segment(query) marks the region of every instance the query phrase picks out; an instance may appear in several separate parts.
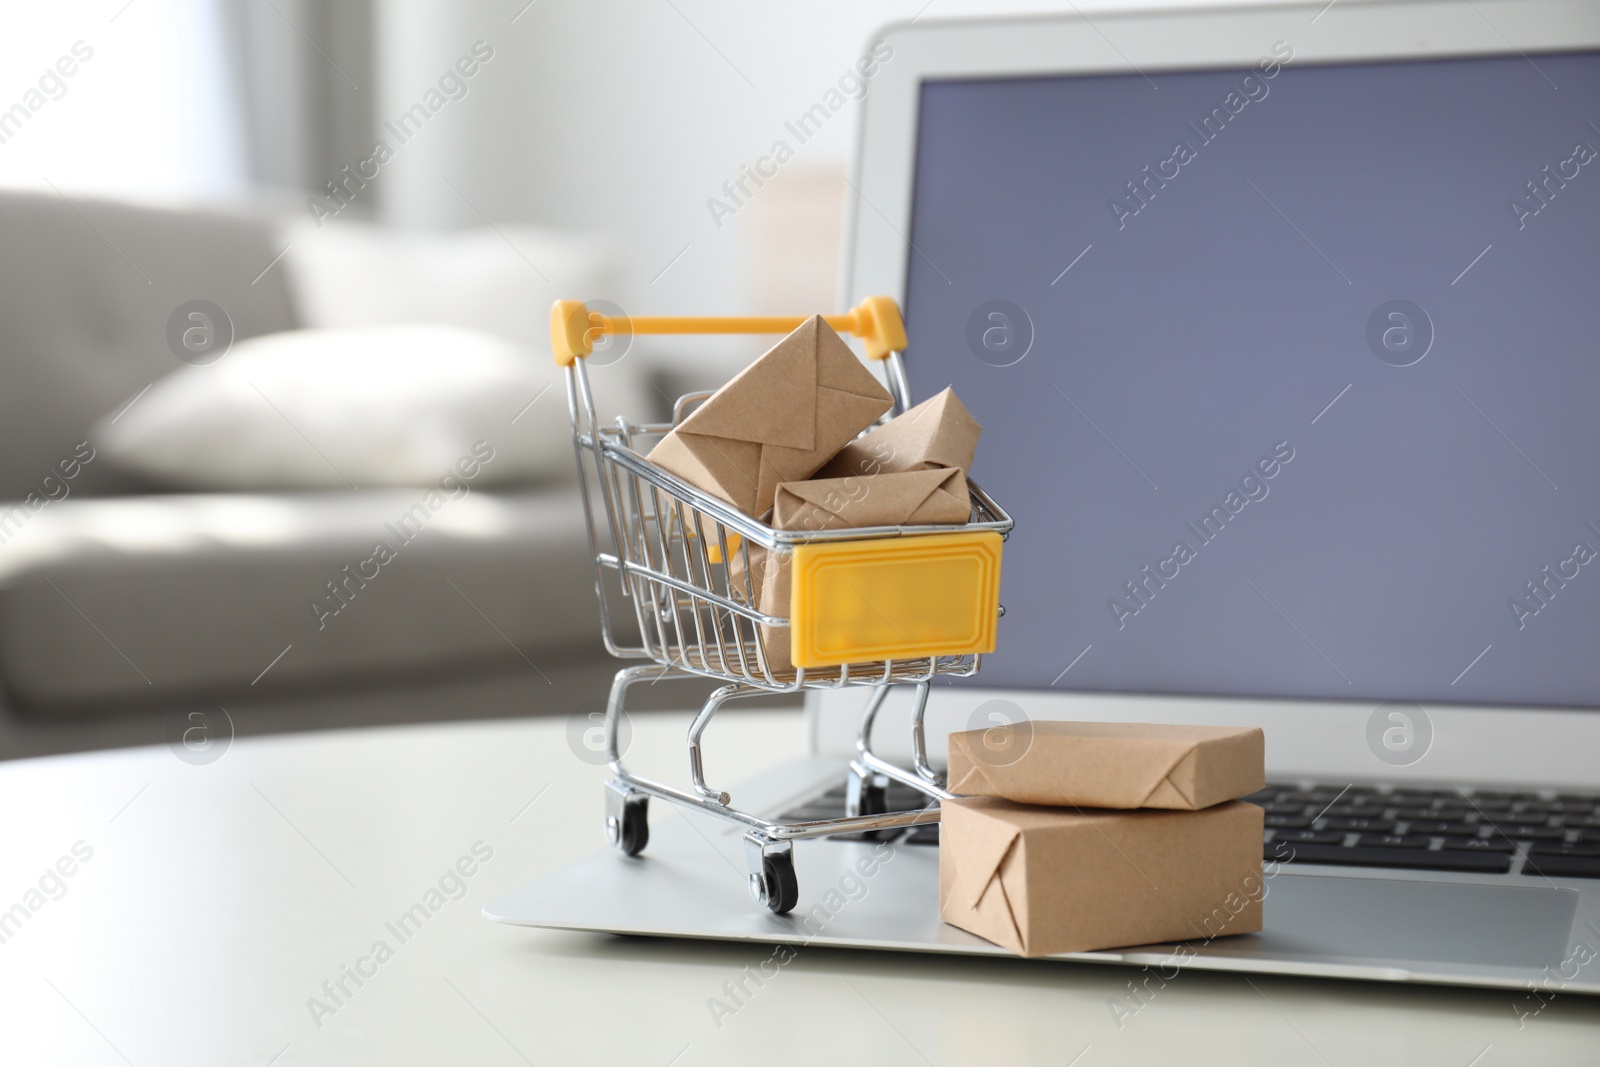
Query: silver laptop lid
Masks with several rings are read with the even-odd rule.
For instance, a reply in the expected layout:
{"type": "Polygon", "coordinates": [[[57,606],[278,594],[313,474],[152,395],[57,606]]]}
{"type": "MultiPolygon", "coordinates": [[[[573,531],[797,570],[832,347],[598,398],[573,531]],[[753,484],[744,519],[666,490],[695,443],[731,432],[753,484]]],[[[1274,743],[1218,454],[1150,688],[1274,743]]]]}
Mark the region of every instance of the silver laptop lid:
{"type": "MultiPolygon", "coordinates": [[[[905,300],[914,393],[953,384],[987,429],[975,475],[1019,520],[1006,555],[1001,646],[977,680],[1033,714],[1268,723],[1275,767],[1321,773],[1594,782],[1598,772],[1572,748],[1600,743],[1600,657],[1588,652],[1600,627],[1600,578],[1584,584],[1600,540],[1599,495],[1590,490],[1600,451],[1590,400],[1600,391],[1590,251],[1600,227],[1600,197],[1582,193],[1600,138],[1587,113],[1600,85],[1600,13],[1581,3],[1484,3],[1290,8],[1165,16],[997,22],[890,29],[864,114],[848,297],[891,291],[905,300]]],[[[935,704],[936,722],[963,726],[992,694],[952,689],[935,704]]],[[[820,701],[819,742],[831,748],[858,699],[848,694],[820,701]]]]}

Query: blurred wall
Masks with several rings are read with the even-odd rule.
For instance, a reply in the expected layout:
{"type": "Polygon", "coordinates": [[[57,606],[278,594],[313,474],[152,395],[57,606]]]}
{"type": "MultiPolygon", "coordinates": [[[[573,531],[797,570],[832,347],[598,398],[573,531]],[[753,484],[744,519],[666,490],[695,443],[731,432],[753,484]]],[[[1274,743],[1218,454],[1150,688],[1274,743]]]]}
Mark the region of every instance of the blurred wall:
{"type": "MultiPolygon", "coordinates": [[[[888,22],[991,14],[1120,10],[1191,4],[1129,0],[1072,3],[945,0],[865,3],[842,0],[752,4],[738,0],[461,0],[449,5],[423,0],[378,0],[380,119],[402,113],[479,39],[494,50],[459,100],[451,100],[387,167],[380,198],[386,219],[424,226],[481,225],[485,217],[610,231],[629,249],[635,273],[629,296],[638,311],[745,310],[783,300],[773,274],[795,276],[798,261],[837,260],[842,180],[856,137],[856,104],[842,109],[780,169],[783,193],[764,188],[731,214],[714,216],[707,199],[729,200],[721,187],[787,136],[783,125],[817,103],[867,47],[874,32],[888,22]],[[789,224],[762,219],[781,201],[836,231],[820,245],[813,233],[792,264],[771,264],[789,224]]],[[[796,290],[795,299],[814,299],[811,290],[796,290]]]]}

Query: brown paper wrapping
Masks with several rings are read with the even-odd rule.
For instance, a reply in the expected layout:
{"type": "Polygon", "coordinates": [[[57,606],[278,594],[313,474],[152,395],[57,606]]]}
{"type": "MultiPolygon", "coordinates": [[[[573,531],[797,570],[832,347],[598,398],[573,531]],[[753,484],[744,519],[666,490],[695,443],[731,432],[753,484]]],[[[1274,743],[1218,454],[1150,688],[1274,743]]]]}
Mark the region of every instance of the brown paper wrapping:
{"type": "Polygon", "coordinates": [[[1079,810],[1020,805],[990,797],[942,802],[940,862],[940,912],[942,920],[1028,957],[1243,934],[1262,929],[1262,857],[1263,809],[1235,801],[1195,812],[1079,810]]]}
{"type": "Polygon", "coordinates": [[[819,315],[804,323],[710,397],[651,450],[647,459],[753,518],[762,516],[771,506],[779,483],[806,479],[893,405],[890,396],[832,328],[819,315]]]}
{"type": "Polygon", "coordinates": [[[993,728],[1013,735],[999,740],[988,729],[953,733],[949,739],[949,789],[960,794],[1006,798],[1019,803],[1123,809],[1142,808],[1196,810],[1264,789],[1264,733],[1258,728],[1087,722],[1035,721],[993,728]],[[991,756],[998,740],[1025,748],[1020,758],[991,756]]]}
{"type": "Polygon", "coordinates": [[[947,389],[848,444],[818,472],[819,479],[947,467],[967,471],[971,468],[981,428],[951,389],[947,389]]]}

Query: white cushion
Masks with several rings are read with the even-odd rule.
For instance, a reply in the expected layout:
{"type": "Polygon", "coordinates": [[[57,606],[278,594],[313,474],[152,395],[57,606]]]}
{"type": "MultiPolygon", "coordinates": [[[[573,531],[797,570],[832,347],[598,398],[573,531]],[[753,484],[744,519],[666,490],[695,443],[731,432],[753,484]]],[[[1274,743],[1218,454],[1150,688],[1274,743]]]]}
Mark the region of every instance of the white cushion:
{"type": "Polygon", "coordinates": [[[284,266],[300,324],[309,327],[342,327],[424,322],[471,327],[548,354],[550,309],[554,299],[621,300],[620,256],[612,243],[600,238],[515,225],[442,232],[415,231],[337,219],[320,227],[303,218],[286,228],[284,266]]]}
{"type": "MultiPolygon", "coordinates": [[[[567,474],[574,469],[564,378],[547,356],[479,331],[437,324],[362,328],[298,330],[243,340],[215,364],[178,367],[125,409],[109,413],[92,432],[91,441],[113,464],[172,487],[201,490],[303,489],[434,484],[472,454],[476,442],[487,442],[494,455],[472,479],[474,485],[520,483],[567,474]]],[[[602,416],[624,413],[638,417],[644,400],[632,377],[604,368],[592,375],[602,416]]]]}

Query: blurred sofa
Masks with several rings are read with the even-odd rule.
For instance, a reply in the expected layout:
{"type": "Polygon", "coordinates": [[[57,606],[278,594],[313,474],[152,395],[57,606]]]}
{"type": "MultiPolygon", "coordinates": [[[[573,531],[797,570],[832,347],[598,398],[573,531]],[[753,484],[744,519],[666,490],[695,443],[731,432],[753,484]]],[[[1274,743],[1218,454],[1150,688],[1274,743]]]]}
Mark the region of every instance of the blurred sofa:
{"type": "MultiPolygon", "coordinates": [[[[185,302],[205,299],[227,309],[238,339],[326,323],[307,321],[307,304],[323,319],[344,307],[375,320],[393,314],[392,276],[326,260],[312,298],[296,294],[281,222],[261,213],[169,209],[47,195],[0,194],[0,684],[7,706],[29,712],[90,708],[111,711],[411,677],[512,663],[537,669],[554,661],[600,655],[592,571],[575,485],[564,481],[473,491],[437,517],[374,582],[350,584],[347,568],[371,556],[374,534],[416,504],[417,490],[404,488],[283,492],[179,492],[120,470],[96,454],[91,427],[180,365],[168,342],[168,319],[185,302]],[[339,581],[350,599],[334,619],[309,606],[328,592],[339,581]],[[368,287],[373,301],[338,298],[368,287]]],[[[592,256],[577,275],[551,270],[514,288],[509,322],[542,324],[551,296],[597,296],[562,286],[603,284],[592,256]]],[[[559,400],[543,414],[566,419],[559,400]]]]}

